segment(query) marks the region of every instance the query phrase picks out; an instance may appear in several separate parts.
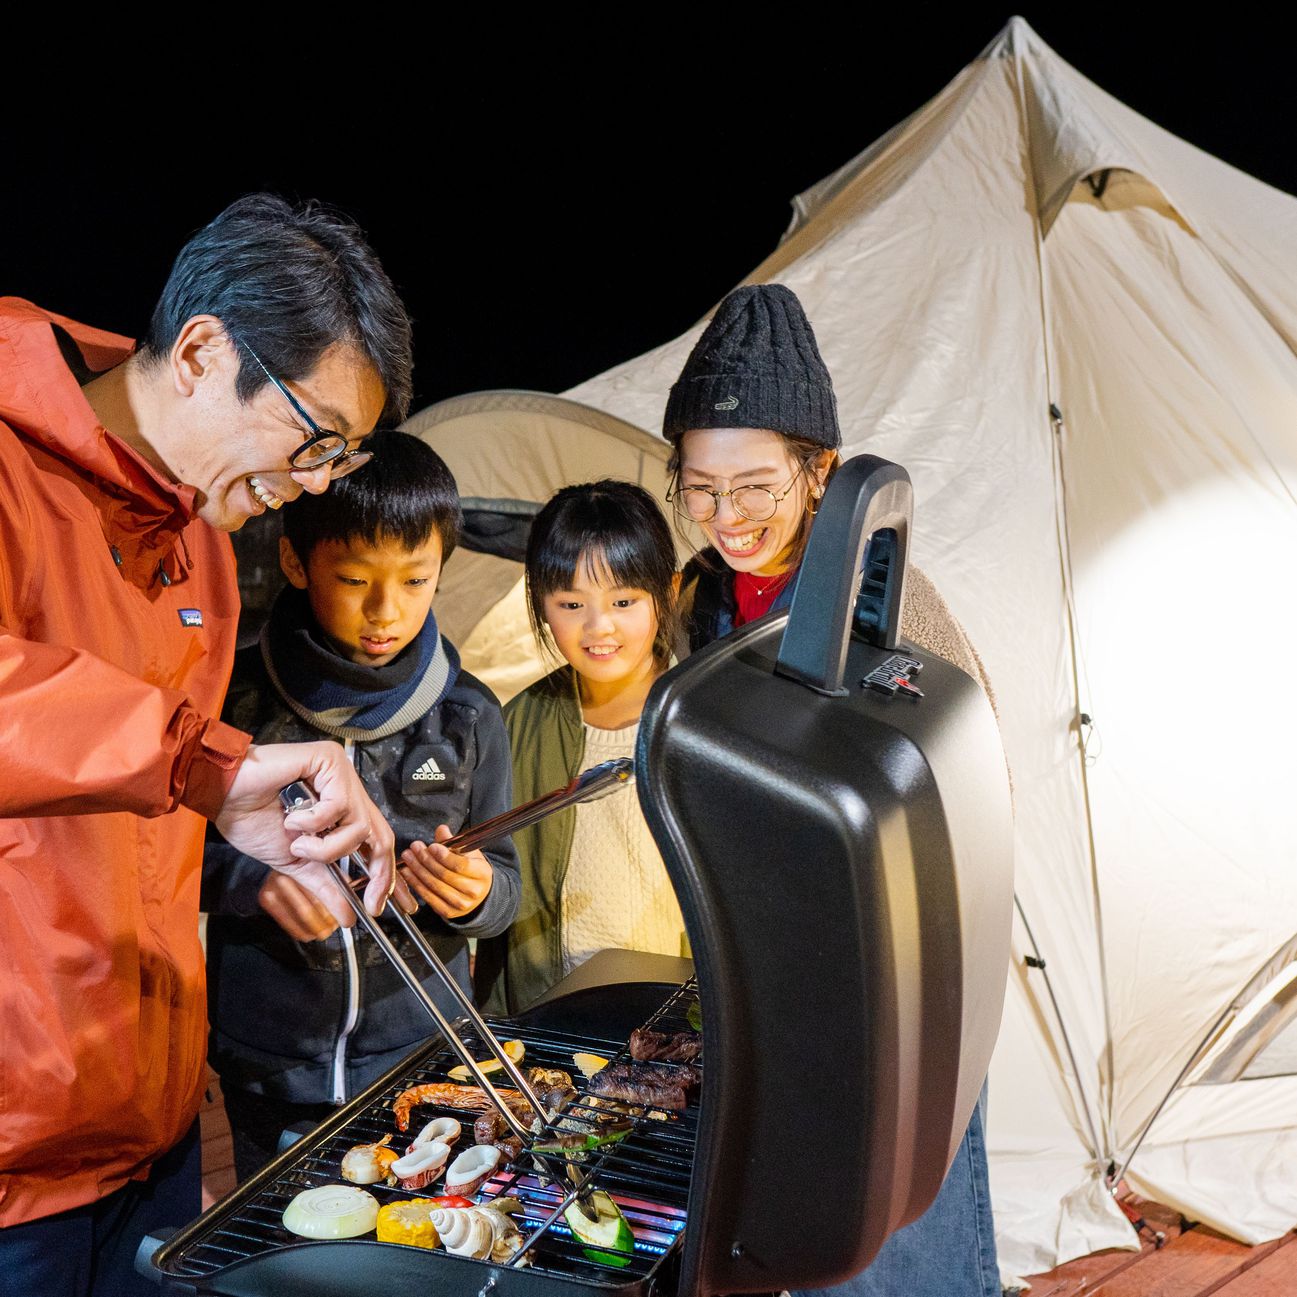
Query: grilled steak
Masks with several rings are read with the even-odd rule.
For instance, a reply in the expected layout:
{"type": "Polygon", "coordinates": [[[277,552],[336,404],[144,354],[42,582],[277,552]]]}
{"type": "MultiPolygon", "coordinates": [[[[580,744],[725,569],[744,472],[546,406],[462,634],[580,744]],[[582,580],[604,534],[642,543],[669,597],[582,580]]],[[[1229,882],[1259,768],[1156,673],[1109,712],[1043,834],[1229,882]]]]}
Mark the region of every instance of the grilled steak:
{"type": "Polygon", "coordinates": [[[477,1117],[474,1123],[475,1144],[493,1146],[501,1152],[503,1162],[512,1162],[522,1154],[522,1140],[514,1135],[501,1114],[494,1109],[477,1117]]]}
{"type": "Polygon", "coordinates": [[[683,1031],[670,1035],[641,1028],[632,1032],[629,1043],[629,1048],[633,1059],[640,1061],[655,1061],[667,1063],[692,1063],[700,1057],[702,1052],[702,1035],[694,1031],[683,1031]]]}
{"type": "Polygon", "coordinates": [[[687,1066],[669,1067],[643,1062],[622,1062],[611,1064],[594,1075],[589,1084],[589,1092],[602,1097],[675,1111],[685,1109],[689,1091],[699,1084],[700,1075],[695,1068],[687,1066]]]}

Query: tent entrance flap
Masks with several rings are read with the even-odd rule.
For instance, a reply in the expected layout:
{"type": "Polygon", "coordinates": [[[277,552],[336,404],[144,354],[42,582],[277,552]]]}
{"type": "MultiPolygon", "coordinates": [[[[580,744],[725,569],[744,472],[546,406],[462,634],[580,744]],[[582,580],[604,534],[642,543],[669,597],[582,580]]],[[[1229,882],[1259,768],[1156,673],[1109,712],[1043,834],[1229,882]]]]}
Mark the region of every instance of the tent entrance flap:
{"type": "Polygon", "coordinates": [[[1269,959],[1232,1001],[1222,1025],[1203,1056],[1204,1068],[1192,1083],[1199,1085],[1226,1084],[1236,1080],[1297,1074],[1297,1052],[1290,1027],[1297,1021],[1297,934],[1269,959]]]}
{"type": "Polygon", "coordinates": [[[1222,1086],[1242,1080],[1297,1074],[1297,1051],[1288,1029],[1297,1021],[1297,935],[1292,936],[1257,970],[1215,1021],[1145,1124],[1112,1183],[1122,1178],[1162,1112],[1184,1085],[1222,1086]],[[1268,1066],[1260,1060],[1276,1046],[1268,1066]]]}

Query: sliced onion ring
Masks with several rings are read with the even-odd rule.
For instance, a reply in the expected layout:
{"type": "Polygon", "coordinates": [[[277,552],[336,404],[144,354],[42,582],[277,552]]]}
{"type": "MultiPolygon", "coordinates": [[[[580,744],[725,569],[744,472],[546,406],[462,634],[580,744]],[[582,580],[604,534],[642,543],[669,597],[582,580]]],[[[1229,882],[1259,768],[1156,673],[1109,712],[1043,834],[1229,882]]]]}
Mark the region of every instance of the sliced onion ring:
{"type": "Polygon", "coordinates": [[[365,1190],[346,1185],[327,1185],[299,1192],[283,1212],[283,1224],[288,1230],[303,1237],[318,1239],[335,1239],[355,1237],[375,1229],[379,1207],[377,1200],[365,1190]]]}

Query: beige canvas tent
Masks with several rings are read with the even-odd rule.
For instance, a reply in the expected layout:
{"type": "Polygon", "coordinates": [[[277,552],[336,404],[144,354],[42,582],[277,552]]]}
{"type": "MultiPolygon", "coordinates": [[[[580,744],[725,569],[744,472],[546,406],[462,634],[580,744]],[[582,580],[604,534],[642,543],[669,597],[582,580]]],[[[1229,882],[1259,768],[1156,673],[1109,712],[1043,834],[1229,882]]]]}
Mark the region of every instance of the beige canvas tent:
{"type": "MultiPolygon", "coordinates": [[[[989,1097],[993,1193],[1004,1266],[1021,1274],[1134,1238],[1107,1191],[1109,1170],[1124,1166],[1134,1188],[1248,1242],[1274,1237],[1297,1222],[1297,1052],[1283,1030],[1297,1001],[1296,683],[1285,666],[1297,619],[1286,575],[1297,548],[1297,203],[1161,130],[1082,78],[1017,19],[940,94],[853,161],[796,200],[794,221],[783,243],[749,278],[785,282],[803,299],[836,382],[848,452],[876,452],[907,466],[917,487],[913,558],[932,575],[980,649],[996,685],[1017,798],[1018,947],[989,1097]]],[[[547,424],[500,432],[496,393],[460,427],[439,408],[415,419],[454,465],[469,496],[528,495],[608,471],[657,483],[664,449],[653,439],[668,390],[702,324],[683,336],[576,387],[564,409],[577,440],[547,424]],[[535,476],[505,488],[494,436],[512,461],[526,452],[535,476]],[[604,417],[617,435],[586,435],[604,417]]],[[[482,593],[498,621],[477,628],[488,667],[500,627],[521,608],[516,589],[482,593]]]]}

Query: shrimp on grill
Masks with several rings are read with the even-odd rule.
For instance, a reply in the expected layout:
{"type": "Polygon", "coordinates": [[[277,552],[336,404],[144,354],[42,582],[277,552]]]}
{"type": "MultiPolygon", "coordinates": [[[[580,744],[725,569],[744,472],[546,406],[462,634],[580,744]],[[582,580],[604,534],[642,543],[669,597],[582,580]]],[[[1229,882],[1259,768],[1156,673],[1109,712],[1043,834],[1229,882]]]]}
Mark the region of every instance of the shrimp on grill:
{"type": "MultiPolygon", "coordinates": [[[[408,1129],[412,1109],[424,1105],[474,1112],[494,1111],[495,1106],[489,1095],[481,1087],[444,1083],[427,1083],[410,1087],[397,1096],[392,1105],[398,1130],[403,1132],[408,1129]]],[[[518,1115],[526,1113],[525,1121],[531,1118],[530,1109],[522,1095],[515,1089],[497,1089],[496,1094],[518,1115]]]]}

